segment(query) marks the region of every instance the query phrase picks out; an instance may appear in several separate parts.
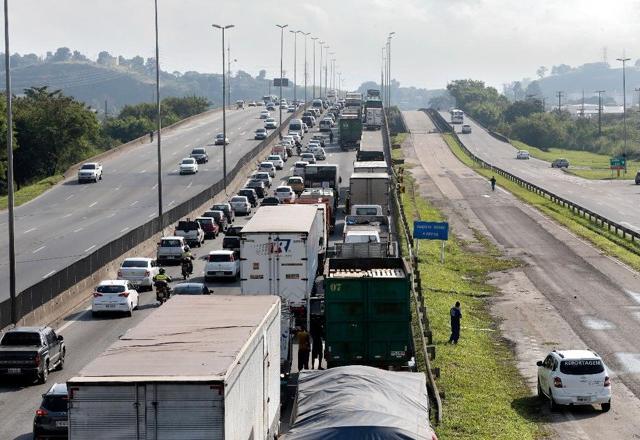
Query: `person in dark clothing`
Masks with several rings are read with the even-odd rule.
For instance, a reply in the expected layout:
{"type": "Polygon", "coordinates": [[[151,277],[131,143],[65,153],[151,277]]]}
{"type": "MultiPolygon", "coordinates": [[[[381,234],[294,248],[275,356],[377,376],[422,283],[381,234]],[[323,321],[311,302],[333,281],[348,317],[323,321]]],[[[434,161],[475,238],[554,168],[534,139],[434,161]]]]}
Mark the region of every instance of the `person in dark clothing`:
{"type": "Polygon", "coordinates": [[[154,131],[150,131],[149,134],[151,144],[152,143],[154,139],[154,131]]]}
{"type": "Polygon", "coordinates": [[[296,336],[297,341],[298,345],[298,370],[301,371],[304,369],[309,369],[309,358],[311,346],[310,336],[305,327],[306,326],[301,326],[301,328],[298,332],[296,336]]]}
{"type": "Polygon", "coordinates": [[[494,176],[492,176],[490,180],[492,191],[495,191],[496,180],[494,176]]]}
{"type": "Polygon", "coordinates": [[[462,316],[461,310],[461,306],[459,301],[455,302],[455,306],[450,309],[451,329],[451,335],[448,343],[457,344],[458,340],[460,336],[460,323],[462,316]]]}
{"type": "Polygon", "coordinates": [[[334,135],[332,130],[331,130],[329,135],[330,139],[330,144],[333,144],[334,135]]]}
{"type": "Polygon", "coordinates": [[[311,358],[311,368],[314,369],[315,367],[315,359],[318,358],[318,369],[322,370],[323,350],[323,326],[320,318],[312,319],[311,326],[312,349],[311,358]]]}

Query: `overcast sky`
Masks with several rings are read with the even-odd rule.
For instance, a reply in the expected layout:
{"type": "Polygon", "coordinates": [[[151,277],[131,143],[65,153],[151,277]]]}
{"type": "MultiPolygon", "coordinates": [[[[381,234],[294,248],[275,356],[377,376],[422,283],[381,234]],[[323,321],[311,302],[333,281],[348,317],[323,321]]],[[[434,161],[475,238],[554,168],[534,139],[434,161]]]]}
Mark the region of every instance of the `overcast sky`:
{"type": "MultiPolygon", "coordinates": [[[[278,73],[280,33],[275,24],[289,23],[289,29],[302,30],[325,40],[335,54],[337,70],[344,74],[346,88],[353,88],[365,80],[380,80],[381,50],[390,31],[397,33],[392,42],[392,76],[404,85],[432,88],[444,87],[448,81],[460,78],[481,79],[494,86],[523,77],[534,77],[538,66],[564,63],[573,65],[603,60],[603,48],[607,47],[609,62],[614,63],[624,50],[634,60],[640,57],[640,0],[321,0],[158,0],[160,11],[161,68],[165,70],[221,72],[220,32],[211,27],[212,23],[236,25],[228,34],[233,58],[237,59],[231,70],[241,69],[255,74],[264,67],[270,77],[278,73]]],[[[100,50],[129,57],[134,55],[153,56],[153,0],[10,0],[11,52],[42,54],[61,46],[79,50],[94,59],[100,50]]],[[[285,70],[293,77],[293,34],[286,33],[285,38],[285,70]]],[[[302,84],[304,65],[304,38],[298,35],[298,82],[302,84]]],[[[309,70],[312,63],[312,41],[308,40],[309,70]]],[[[316,49],[317,64],[320,52],[316,49]]]]}

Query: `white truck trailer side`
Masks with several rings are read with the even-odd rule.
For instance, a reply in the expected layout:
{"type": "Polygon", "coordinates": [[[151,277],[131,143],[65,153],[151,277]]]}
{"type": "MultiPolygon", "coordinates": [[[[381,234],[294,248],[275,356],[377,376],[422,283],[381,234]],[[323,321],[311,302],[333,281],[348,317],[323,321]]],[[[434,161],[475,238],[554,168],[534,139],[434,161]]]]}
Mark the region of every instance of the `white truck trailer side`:
{"type": "Polygon", "coordinates": [[[76,440],[128,439],[177,439],[236,440],[273,438],[278,429],[280,401],[280,347],[281,301],[275,296],[217,296],[176,296],[131,329],[67,383],[69,392],[69,439],[76,440]]]}

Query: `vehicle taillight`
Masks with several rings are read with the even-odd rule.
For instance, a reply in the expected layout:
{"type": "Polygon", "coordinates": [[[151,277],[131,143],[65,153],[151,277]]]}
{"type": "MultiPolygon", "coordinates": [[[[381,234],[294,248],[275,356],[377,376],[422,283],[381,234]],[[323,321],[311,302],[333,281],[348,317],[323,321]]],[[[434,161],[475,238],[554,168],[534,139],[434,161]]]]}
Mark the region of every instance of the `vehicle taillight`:
{"type": "Polygon", "coordinates": [[[49,415],[47,414],[49,413],[45,410],[41,408],[37,410],[36,411],[36,416],[41,417],[49,415]]]}
{"type": "Polygon", "coordinates": [[[604,387],[609,387],[611,386],[611,382],[609,377],[607,375],[604,380],[604,387]]]}
{"type": "Polygon", "coordinates": [[[94,298],[101,297],[102,295],[101,293],[95,292],[93,294],[94,298]]]}
{"type": "Polygon", "coordinates": [[[37,353],[34,358],[34,362],[36,367],[40,366],[41,358],[39,353],[37,353]]]}
{"type": "Polygon", "coordinates": [[[145,277],[150,275],[150,271],[146,270],[144,274],[145,276],[145,277]]]}
{"type": "Polygon", "coordinates": [[[125,298],[129,296],[129,292],[125,292],[121,293],[117,296],[121,297],[125,297],[125,298]]]}
{"type": "Polygon", "coordinates": [[[561,379],[562,378],[556,377],[554,377],[554,387],[558,388],[562,388],[563,386],[561,379]]]}
{"type": "Polygon", "coordinates": [[[119,277],[123,276],[122,275],[122,271],[120,270],[118,270],[117,275],[119,277]]]}

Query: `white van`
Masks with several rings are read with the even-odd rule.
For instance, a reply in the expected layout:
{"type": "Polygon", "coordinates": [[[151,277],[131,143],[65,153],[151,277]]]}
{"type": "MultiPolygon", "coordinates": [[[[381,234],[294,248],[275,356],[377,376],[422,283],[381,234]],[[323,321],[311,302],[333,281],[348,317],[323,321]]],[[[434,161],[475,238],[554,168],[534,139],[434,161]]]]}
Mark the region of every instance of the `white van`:
{"type": "Polygon", "coordinates": [[[289,124],[288,132],[295,132],[299,133],[299,134],[302,138],[304,135],[305,129],[304,131],[303,121],[300,119],[292,119],[289,124]]]}

